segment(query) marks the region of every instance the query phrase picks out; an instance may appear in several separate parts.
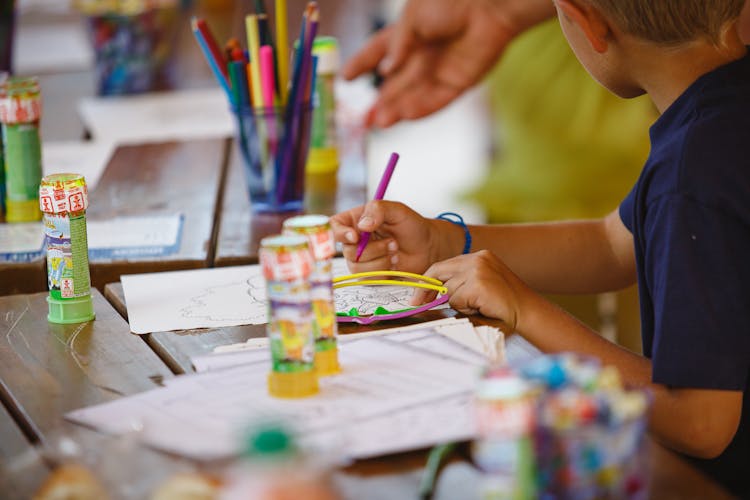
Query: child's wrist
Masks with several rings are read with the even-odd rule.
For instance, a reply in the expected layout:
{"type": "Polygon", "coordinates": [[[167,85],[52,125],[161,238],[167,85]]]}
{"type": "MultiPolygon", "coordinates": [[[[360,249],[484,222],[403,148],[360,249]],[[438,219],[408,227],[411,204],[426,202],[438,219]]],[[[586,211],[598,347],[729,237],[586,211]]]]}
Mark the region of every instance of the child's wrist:
{"type": "Polygon", "coordinates": [[[472,241],[470,230],[460,215],[453,212],[443,212],[436,217],[435,221],[439,226],[441,237],[441,250],[438,255],[438,260],[443,260],[457,255],[466,254],[471,251],[472,241]]]}

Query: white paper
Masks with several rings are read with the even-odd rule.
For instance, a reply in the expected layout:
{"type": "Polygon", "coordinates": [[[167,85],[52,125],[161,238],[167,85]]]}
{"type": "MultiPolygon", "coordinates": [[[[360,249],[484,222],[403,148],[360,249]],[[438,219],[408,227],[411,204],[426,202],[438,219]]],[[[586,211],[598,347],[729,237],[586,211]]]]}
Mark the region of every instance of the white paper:
{"type": "Polygon", "coordinates": [[[137,144],[181,140],[230,137],[234,134],[235,124],[228,105],[226,96],[220,88],[194,89],[126,96],[89,97],[80,101],[79,108],[81,119],[95,140],[120,144],[137,144]]]}
{"type": "MultiPolygon", "coordinates": [[[[124,275],[121,279],[126,301],[131,332],[140,334],[163,331],[203,328],[213,328],[251,324],[263,324],[267,321],[265,282],[259,265],[157,273],[124,275]]],[[[345,287],[334,291],[337,312],[359,306],[360,314],[370,313],[379,305],[393,311],[410,307],[409,300],[413,291],[412,287],[386,286],[371,287],[345,287]]],[[[339,257],[333,261],[333,274],[337,276],[348,273],[345,260],[339,257]]]]}
{"type": "Polygon", "coordinates": [[[93,49],[88,39],[83,22],[67,22],[63,23],[30,24],[18,23],[13,46],[13,58],[14,72],[18,74],[29,75],[58,72],[72,72],[85,70],[93,66],[94,58],[93,49]]]}
{"type": "Polygon", "coordinates": [[[152,215],[117,217],[104,220],[87,220],[87,230],[90,255],[97,255],[101,258],[128,258],[149,257],[174,253],[178,250],[183,218],[180,214],[167,214],[163,215],[152,215]]]}
{"type": "MultiPolygon", "coordinates": [[[[197,372],[203,372],[229,368],[244,364],[251,363],[268,356],[269,341],[267,337],[250,338],[245,342],[216,347],[212,353],[191,357],[191,362],[197,372]]],[[[461,336],[466,334],[462,332],[457,336],[458,330],[469,330],[469,335],[473,335],[471,331],[472,325],[468,319],[446,318],[402,327],[347,334],[339,337],[341,343],[376,336],[388,336],[395,341],[406,342],[423,338],[426,330],[447,336],[461,344],[461,336]],[[460,325],[459,329],[445,330],[449,325],[460,325]]]]}
{"type": "Polygon", "coordinates": [[[98,141],[43,141],[42,146],[43,170],[45,175],[60,173],[75,173],[84,175],[89,191],[94,190],[110,159],[114,150],[114,144],[98,141]]]}
{"type": "MultiPolygon", "coordinates": [[[[320,379],[320,393],[312,397],[296,400],[276,399],[268,395],[265,381],[270,367],[269,361],[248,364],[241,367],[204,374],[184,376],[168,386],[100,405],[71,412],[67,416],[70,420],[118,435],[135,425],[143,426],[143,441],[157,448],[199,459],[223,458],[235,454],[241,441],[236,433],[251,422],[270,418],[288,422],[312,443],[323,443],[316,436],[339,437],[326,443],[344,455],[355,457],[364,450],[369,454],[380,454],[415,446],[427,446],[443,440],[445,436],[436,422],[442,422],[433,412],[450,401],[470,395],[475,384],[477,367],[469,363],[382,338],[356,340],[340,347],[341,375],[320,379]],[[408,427],[401,423],[401,436],[393,434],[388,416],[422,408],[420,421],[432,424],[430,430],[420,429],[427,442],[415,443],[408,427]],[[391,437],[374,450],[370,437],[358,430],[358,424],[372,419],[380,423],[375,431],[391,437]],[[340,430],[348,427],[351,431],[341,434],[340,430]]],[[[472,428],[464,428],[463,436],[472,433],[472,428]]],[[[456,409],[459,414],[461,405],[448,405],[456,409]]],[[[458,429],[450,428],[451,439],[458,429]]],[[[456,420],[470,423],[464,416],[456,420]]]]}
{"type": "Polygon", "coordinates": [[[543,353],[536,347],[519,334],[515,334],[506,339],[505,344],[505,354],[508,364],[513,365],[527,361],[541,355],[543,353]]]}
{"type": "Polygon", "coordinates": [[[38,222],[32,222],[28,223],[16,223],[0,224],[0,256],[9,256],[12,254],[29,254],[42,251],[44,242],[44,234],[42,224],[38,222]]]}
{"type": "Polygon", "coordinates": [[[140,334],[163,331],[202,328],[215,328],[248,324],[262,324],[266,322],[265,297],[265,284],[257,266],[237,266],[195,270],[129,275],[123,275],[121,279],[127,307],[130,328],[132,332],[140,334]]]}

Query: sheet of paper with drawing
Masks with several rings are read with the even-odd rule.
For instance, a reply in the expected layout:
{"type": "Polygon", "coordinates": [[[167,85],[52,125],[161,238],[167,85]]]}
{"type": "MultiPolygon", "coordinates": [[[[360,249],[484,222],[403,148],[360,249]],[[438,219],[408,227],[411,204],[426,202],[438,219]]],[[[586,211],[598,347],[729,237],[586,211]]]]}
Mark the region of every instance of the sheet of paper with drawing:
{"type": "Polygon", "coordinates": [[[141,427],[140,439],[151,446],[197,459],[214,459],[234,455],[241,441],[236,433],[251,422],[268,417],[289,421],[305,438],[304,442],[352,457],[372,456],[417,447],[425,447],[447,439],[466,439],[474,433],[468,406],[481,357],[467,348],[429,330],[410,334],[408,342],[398,342],[385,337],[366,338],[342,344],[340,350],[343,374],[321,379],[321,391],[317,396],[296,400],[275,399],[268,395],[265,381],[270,368],[268,360],[261,360],[235,368],[179,377],[165,387],[69,413],[67,419],[111,433],[121,434],[141,427]],[[414,422],[420,422],[419,430],[413,429],[414,422]]]}
{"type": "MultiPolygon", "coordinates": [[[[131,331],[138,334],[187,329],[212,328],[250,324],[262,324],[266,323],[265,285],[259,265],[121,276],[128,312],[131,331]]],[[[413,292],[413,288],[397,286],[369,286],[365,287],[349,287],[335,290],[336,311],[348,311],[355,306],[361,316],[372,314],[378,306],[391,310],[410,308],[409,300],[413,292]]],[[[348,274],[345,259],[334,259],[333,272],[335,276],[348,274]]]]}

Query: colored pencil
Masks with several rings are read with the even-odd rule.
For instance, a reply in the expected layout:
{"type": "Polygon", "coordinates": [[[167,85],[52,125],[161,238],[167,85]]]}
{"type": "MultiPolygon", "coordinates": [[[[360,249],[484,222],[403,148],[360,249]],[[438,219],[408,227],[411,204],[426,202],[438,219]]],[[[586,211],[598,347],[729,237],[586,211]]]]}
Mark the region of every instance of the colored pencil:
{"type": "Polygon", "coordinates": [[[205,42],[212,56],[225,80],[228,81],[229,76],[227,67],[221,50],[206,21],[200,18],[193,18],[194,24],[193,29],[198,29],[202,35],[205,42]]]}
{"type": "Polygon", "coordinates": [[[288,48],[287,19],[287,11],[286,0],[275,0],[276,39],[276,43],[277,53],[276,62],[278,70],[278,77],[280,97],[282,105],[286,102],[288,90],[287,89],[287,84],[289,77],[288,61],[290,56],[288,48]]]}
{"type": "Polygon", "coordinates": [[[205,58],[207,61],[211,70],[218,82],[225,92],[232,103],[233,101],[232,94],[228,80],[228,73],[226,76],[222,71],[222,67],[226,72],[226,68],[223,65],[223,56],[221,59],[217,60],[212,52],[203,32],[200,28],[197,21],[194,17],[191,23],[193,33],[205,58]]]}
{"type": "Polygon", "coordinates": [[[252,14],[245,17],[249,53],[252,79],[251,84],[252,88],[253,106],[257,108],[262,106],[262,96],[261,85],[259,48],[260,48],[257,20],[257,16],[252,14]]]}
{"type": "MultiPolygon", "coordinates": [[[[391,155],[378,185],[374,196],[374,200],[382,200],[384,196],[394,171],[399,158],[398,154],[394,152],[391,155]]],[[[362,232],[357,249],[355,261],[358,262],[360,257],[369,241],[370,237],[370,232],[362,232]]]]}

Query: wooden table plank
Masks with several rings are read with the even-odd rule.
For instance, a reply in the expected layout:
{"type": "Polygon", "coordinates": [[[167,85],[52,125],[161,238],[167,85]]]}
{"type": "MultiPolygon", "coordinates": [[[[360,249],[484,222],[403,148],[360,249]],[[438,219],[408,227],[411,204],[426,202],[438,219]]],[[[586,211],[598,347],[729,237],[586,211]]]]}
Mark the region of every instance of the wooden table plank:
{"type": "Polygon", "coordinates": [[[227,140],[213,139],[184,142],[171,142],[118,147],[110,161],[96,189],[90,192],[90,201],[87,213],[89,220],[108,220],[116,216],[137,215],[159,215],[180,213],[184,215],[180,250],[170,256],[91,260],[92,285],[102,289],[106,283],[119,281],[121,274],[200,268],[208,267],[213,258],[215,217],[220,201],[221,188],[226,164],[227,140]]]}
{"type": "Polygon", "coordinates": [[[49,468],[42,460],[38,452],[23,434],[12,417],[0,403],[0,491],[5,500],[19,500],[31,498],[49,472],[49,468]]]}
{"type": "Polygon", "coordinates": [[[0,378],[3,390],[2,398],[29,435],[39,436],[59,424],[60,416],[70,410],[110,400],[156,387],[158,381],[172,374],[140,338],[131,334],[127,324],[98,291],[93,290],[96,321],[71,325],[52,324],[47,321],[46,293],[0,297],[0,378]]]}
{"type": "MultiPolygon", "coordinates": [[[[220,217],[214,266],[231,266],[257,263],[260,240],[268,235],[278,233],[284,220],[295,213],[275,214],[252,214],[244,173],[244,165],[234,144],[230,149],[229,163],[220,217]]],[[[321,175],[308,175],[306,181],[306,195],[305,206],[307,212],[330,215],[364,203],[366,194],[365,183],[365,166],[356,154],[342,160],[342,165],[337,174],[321,175]]]]}
{"type": "Polygon", "coordinates": [[[0,262],[0,296],[15,294],[31,293],[45,291],[47,288],[46,257],[39,257],[39,258],[27,263],[0,262]]]}
{"type": "Polygon", "coordinates": [[[64,420],[62,415],[71,410],[107,401],[157,387],[160,381],[173,375],[141,338],[130,333],[127,324],[95,289],[93,293],[96,320],[87,323],[67,325],[50,324],[47,320],[46,293],[0,297],[0,399],[13,415],[25,434],[33,441],[42,444],[53,460],[60,457],[59,443],[64,439],[74,444],[78,451],[70,458],[84,463],[119,497],[142,498],[169,475],[180,470],[192,470],[196,465],[136,445],[131,435],[124,439],[107,436],[64,420]],[[134,477],[140,478],[134,483],[128,482],[134,477]],[[128,471],[138,472],[127,477],[128,471]]]}

